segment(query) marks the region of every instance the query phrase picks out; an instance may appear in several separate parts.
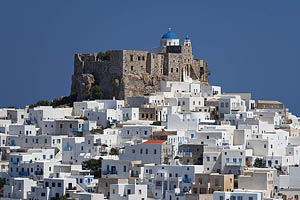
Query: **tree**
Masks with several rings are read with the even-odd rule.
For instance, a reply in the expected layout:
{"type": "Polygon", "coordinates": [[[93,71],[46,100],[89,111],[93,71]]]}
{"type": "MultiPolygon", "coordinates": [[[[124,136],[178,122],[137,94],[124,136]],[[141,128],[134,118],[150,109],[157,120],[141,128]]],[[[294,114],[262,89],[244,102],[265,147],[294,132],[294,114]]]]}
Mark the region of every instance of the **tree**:
{"type": "Polygon", "coordinates": [[[65,195],[63,196],[62,196],[58,199],[61,200],[68,200],[67,196],[65,195]]]}
{"type": "Polygon", "coordinates": [[[253,166],[259,168],[266,168],[266,162],[261,158],[256,158],[253,166]]]}
{"type": "Polygon", "coordinates": [[[105,53],[101,52],[97,53],[97,56],[98,60],[104,61],[105,60],[109,61],[110,59],[110,57],[111,51],[106,51],[105,53]]]}
{"type": "Polygon", "coordinates": [[[248,167],[252,166],[252,162],[250,160],[246,159],[246,166],[248,167]]]}
{"type": "Polygon", "coordinates": [[[161,121],[155,121],[150,125],[161,126],[161,121]]]}
{"type": "Polygon", "coordinates": [[[108,154],[113,155],[119,155],[119,151],[115,148],[111,148],[110,153],[108,154]]]}
{"type": "Polygon", "coordinates": [[[4,178],[0,178],[0,197],[2,197],[4,192],[4,186],[6,183],[6,179],[4,178]]]}
{"type": "Polygon", "coordinates": [[[101,88],[99,87],[101,86],[96,85],[94,86],[92,86],[89,90],[85,96],[86,101],[87,100],[90,100],[103,99],[103,93],[101,88]]]}
{"type": "Polygon", "coordinates": [[[91,170],[91,172],[94,176],[96,178],[100,178],[101,176],[102,162],[102,158],[97,159],[99,160],[95,159],[91,159],[83,162],[82,164],[82,168],[86,170],[91,170]]]}
{"type": "Polygon", "coordinates": [[[45,100],[41,100],[39,101],[35,104],[32,104],[28,107],[31,108],[32,108],[40,106],[51,106],[51,103],[49,101],[45,100]]]}

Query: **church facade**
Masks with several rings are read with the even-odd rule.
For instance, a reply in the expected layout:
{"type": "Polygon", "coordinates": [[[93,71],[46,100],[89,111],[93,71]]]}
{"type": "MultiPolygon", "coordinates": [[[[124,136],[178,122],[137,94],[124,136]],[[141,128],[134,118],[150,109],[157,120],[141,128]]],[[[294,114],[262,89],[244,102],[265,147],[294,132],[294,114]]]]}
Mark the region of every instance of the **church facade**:
{"type": "Polygon", "coordinates": [[[202,84],[209,85],[208,78],[209,73],[208,68],[208,63],[200,59],[194,58],[192,54],[192,47],[190,39],[187,36],[181,46],[180,41],[176,34],[170,30],[162,36],[159,47],[153,48],[150,52],[137,50],[111,50],[107,59],[100,58],[98,53],[92,54],[76,54],[74,62],[74,74],[72,77],[72,82],[71,95],[75,96],[78,101],[83,100],[84,96],[93,85],[99,85],[103,91],[105,99],[110,99],[115,97],[117,99],[125,99],[130,96],[139,96],[155,92],[159,89],[161,80],[168,81],[185,81],[189,79],[194,81],[198,81],[202,84]]]}

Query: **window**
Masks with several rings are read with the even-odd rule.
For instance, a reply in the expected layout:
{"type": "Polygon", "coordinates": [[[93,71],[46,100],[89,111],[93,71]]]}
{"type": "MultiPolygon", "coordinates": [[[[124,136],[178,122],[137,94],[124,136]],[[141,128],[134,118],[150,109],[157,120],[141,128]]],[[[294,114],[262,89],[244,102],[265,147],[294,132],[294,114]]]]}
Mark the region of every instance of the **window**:
{"type": "Polygon", "coordinates": [[[62,186],[61,183],[58,183],[58,187],[61,187],[62,186]]]}
{"type": "Polygon", "coordinates": [[[158,153],[157,152],[156,148],[155,150],[154,148],[154,154],[158,153]]]}
{"type": "Polygon", "coordinates": [[[133,55],[130,55],[130,61],[133,61],[133,55]]]}
{"type": "Polygon", "coordinates": [[[227,101],[225,104],[226,109],[227,108],[229,107],[229,103],[227,101]]]}
{"type": "Polygon", "coordinates": [[[52,185],[52,187],[55,187],[55,182],[53,182],[52,185]]]}
{"type": "Polygon", "coordinates": [[[131,66],[131,71],[133,71],[133,66],[131,66]]]}
{"type": "Polygon", "coordinates": [[[210,157],[207,157],[207,161],[209,162],[210,161],[210,157]]]}
{"type": "Polygon", "coordinates": [[[126,166],[123,166],[123,172],[126,172],[126,166]]]}
{"type": "Polygon", "coordinates": [[[47,195],[43,192],[42,194],[41,192],[41,196],[44,197],[47,195]]]}
{"type": "Polygon", "coordinates": [[[224,103],[222,102],[221,104],[221,108],[224,108],[224,103]]]}
{"type": "Polygon", "coordinates": [[[140,149],[140,154],[143,154],[143,149],[140,149]]]}
{"type": "Polygon", "coordinates": [[[218,159],[215,157],[213,157],[213,160],[216,161],[218,159]]]}
{"type": "Polygon", "coordinates": [[[132,153],[135,153],[135,149],[134,150],[133,148],[132,153]]]}
{"type": "Polygon", "coordinates": [[[173,68],[171,68],[171,74],[173,72],[173,68]]]}
{"type": "Polygon", "coordinates": [[[224,200],[224,196],[219,196],[219,200],[224,200]]]}
{"type": "Polygon", "coordinates": [[[60,124],[60,128],[63,128],[63,124],[60,124]]]}
{"type": "Polygon", "coordinates": [[[146,149],[146,154],[148,154],[148,149],[146,149]]]}

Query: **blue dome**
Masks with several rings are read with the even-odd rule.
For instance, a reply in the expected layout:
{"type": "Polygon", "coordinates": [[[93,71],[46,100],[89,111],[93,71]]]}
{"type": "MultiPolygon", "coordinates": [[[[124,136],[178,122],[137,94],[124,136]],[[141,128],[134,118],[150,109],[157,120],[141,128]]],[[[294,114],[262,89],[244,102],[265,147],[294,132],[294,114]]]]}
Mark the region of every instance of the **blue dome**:
{"type": "Polygon", "coordinates": [[[169,31],[161,37],[163,38],[161,39],[178,39],[177,35],[174,33],[170,31],[169,31]]]}

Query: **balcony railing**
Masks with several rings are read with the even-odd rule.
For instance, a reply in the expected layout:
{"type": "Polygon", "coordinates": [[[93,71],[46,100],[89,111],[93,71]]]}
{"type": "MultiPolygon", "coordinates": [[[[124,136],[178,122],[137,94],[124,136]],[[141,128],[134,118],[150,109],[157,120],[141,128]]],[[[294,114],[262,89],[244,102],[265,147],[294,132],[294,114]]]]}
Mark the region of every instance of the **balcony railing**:
{"type": "Polygon", "coordinates": [[[37,171],[36,170],[35,175],[43,175],[43,171],[37,171]]]}
{"type": "Polygon", "coordinates": [[[131,177],[139,177],[139,174],[131,174],[131,177]]]}
{"type": "Polygon", "coordinates": [[[29,176],[29,173],[27,172],[19,172],[19,175],[22,176],[29,176]]]}
{"type": "Polygon", "coordinates": [[[225,166],[242,166],[243,165],[242,162],[227,162],[226,161],[225,166]]]}
{"type": "Polygon", "coordinates": [[[104,176],[105,175],[111,175],[109,174],[114,175],[115,174],[116,176],[117,172],[118,171],[106,171],[108,170],[102,172],[104,176]]]}
{"type": "Polygon", "coordinates": [[[192,157],[192,152],[179,152],[178,156],[181,157],[192,157]]]}
{"type": "Polygon", "coordinates": [[[191,183],[191,178],[185,178],[187,177],[183,178],[183,182],[186,183],[191,183]]]}
{"type": "Polygon", "coordinates": [[[81,133],[83,132],[83,128],[72,128],[72,132],[76,132],[81,133]]]}

